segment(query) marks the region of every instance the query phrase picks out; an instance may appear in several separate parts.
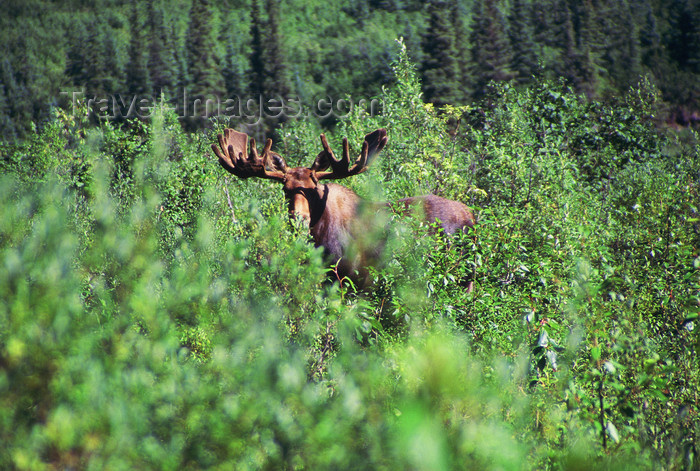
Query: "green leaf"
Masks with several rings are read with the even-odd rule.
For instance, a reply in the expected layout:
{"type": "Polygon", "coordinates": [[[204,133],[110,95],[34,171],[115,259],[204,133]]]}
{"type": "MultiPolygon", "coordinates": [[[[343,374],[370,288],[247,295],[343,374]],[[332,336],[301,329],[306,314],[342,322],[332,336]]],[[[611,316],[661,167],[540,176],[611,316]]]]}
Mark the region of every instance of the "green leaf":
{"type": "Polygon", "coordinates": [[[613,374],[615,374],[617,370],[616,369],[612,361],[606,361],[604,364],[605,369],[608,373],[613,374]]]}
{"type": "Polygon", "coordinates": [[[611,439],[616,443],[619,443],[620,440],[618,431],[616,427],[613,423],[612,421],[608,421],[606,425],[606,430],[611,439]]]}

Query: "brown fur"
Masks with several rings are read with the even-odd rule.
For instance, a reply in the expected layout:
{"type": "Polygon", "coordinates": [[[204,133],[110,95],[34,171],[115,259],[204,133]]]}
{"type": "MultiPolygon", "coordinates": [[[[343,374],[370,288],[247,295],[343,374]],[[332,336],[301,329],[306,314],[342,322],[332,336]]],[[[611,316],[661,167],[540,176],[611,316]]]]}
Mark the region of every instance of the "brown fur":
{"type": "MultiPolygon", "coordinates": [[[[313,191],[305,192],[304,201],[309,209],[308,216],[297,210],[299,202],[293,199],[290,200],[290,215],[303,217],[309,222],[310,232],[317,247],[323,247],[326,255],[331,263],[337,263],[336,273],[339,278],[348,277],[357,285],[363,285],[367,276],[366,267],[375,264],[380,257],[383,245],[382,231],[389,215],[382,209],[388,205],[372,205],[365,211],[360,211],[360,204],[364,202],[351,190],[335,183],[318,184],[313,191]],[[355,253],[348,254],[349,249],[355,253]]],[[[387,204],[401,215],[413,210],[422,215],[428,223],[432,224],[438,221],[445,233],[452,234],[458,231],[465,232],[474,225],[474,217],[468,207],[459,202],[432,195],[399,199],[396,204],[387,204]]]]}
{"type": "Polygon", "coordinates": [[[405,198],[398,200],[396,204],[391,206],[395,208],[398,206],[400,213],[405,213],[408,209],[415,208],[420,204],[419,210],[423,212],[426,221],[430,224],[440,221],[440,225],[446,233],[451,234],[461,230],[466,233],[468,229],[472,228],[474,224],[474,217],[470,209],[465,205],[456,201],[443,198],[435,195],[430,194],[422,196],[405,198]]]}

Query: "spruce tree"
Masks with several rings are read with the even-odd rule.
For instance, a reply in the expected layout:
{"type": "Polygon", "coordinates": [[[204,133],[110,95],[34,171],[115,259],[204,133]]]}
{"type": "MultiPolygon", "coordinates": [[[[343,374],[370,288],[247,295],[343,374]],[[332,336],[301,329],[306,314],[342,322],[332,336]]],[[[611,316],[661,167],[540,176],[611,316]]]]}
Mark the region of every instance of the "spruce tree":
{"type": "Polygon", "coordinates": [[[458,80],[459,70],[455,45],[454,23],[451,17],[452,9],[446,0],[430,0],[428,7],[429,18],[428,29],[423,38],[422,44],[423,60],[421,67],[423,91],[426,100],[440,106],[447,104],[454,104],[461,85],[458,80]]]}
{"type": "Polygon", "coordinates": [[[598,10],[598,21],[601,26],[602,49],[601,54],[601,65],[608,73],[612,88],[623,89],[636,82],[641,74],[641,56],[639,48],[639,42],[638,31],[631,12],[630,6],[626,0],[616,0],[608,3],[598,10]]]}
{"type": "Polygon", "coordinates": [[[245,81],[246,68],[241,59],[242,55],[240,51],[241,47],[240,40],[237,38],[244,36],[243,32],[238,30],[239,21],[235,15],[228,15],[223,23],[219,40],[224,46],[224,56],[222,62],[222,74],[227,98],[241,97],[245,93],[247,85],[245,81]]]}
{"type": "Polygon", "coordinates": [[[400,0],[369,0],[369,7],[373,10],[384,10],[390,12],[395,12],[401,8],[401,4],[400,0]]]}
{"type": "Polygon", "coordinates": [[[26,81],[22,79],[20,75],[13,66],[12,62],[7,57],[0,59],[0,82],[4,88],[5,95],[7,98],[6,109],[14,124],[12,127],[20,138],[29,130],[34,111],[32,108],[32,94],[26,84],[26,81]]]}
{"type": "Polygon", "coordinates": [[[131,30],[126,78],[126,89],[129,94],[144,97],[150,94],[151,90],[149,73],[148,68],[148,60],[146,38],[142,16],[138,3],[134,3],[132,8],[130,20],[131,30]]]}
{"type": "Polygon", "coordinates": [[[118,47],[114,35],[110,30],[102,36],[103,66],[103,73],[101,74],[100,87],[107,95],[113,95],[122,91],[123,83],[123,71],[117,59],[118,53],[118,47]]]}
{"type": "Polygon", "coordinates": [[[552,65],[554,72],[560,76],[569,74],[569,60],[576,53],[577,45],[576,34],[574,27],[573,17],[566,0],[553,0],[549,14],[549,23],[548,40],[552,49],[556,51],[555,60],[552,65]]]}
{"type": "Polygon", "coordinates": [[[643,66],[655,75],[660,75],[659,72],[662,68],[662,55],[661,36],[658,29],[658,23],[651,4],[650,0],[642,0],[640,7],[640,14],[641,18],[639,32],[641,60],[643,66]]]}
{"type": "Polygon", "coordinates": [[[696,5],[690,0],[672,0],[669,10],[669,21],[670,25],[668,43],[668,49],[670,58],[681,70],[696,73],[700,72],[700,21],[700,5],[696,5]]]}
{"type": "Polygon", "coordinates": [[[456,89],[455,104],[461,103],[465,103],[471,95],[472,91],[470,87],[471,79],[470,71],[471,61],[471,52],[469,46],[469,36],[466,24],[467,13],[461,1],[457,0],[452,3],[452,13],[455,42],[455,49],[457,68],[457,78],[458,88],[456,89]]]}
{"type": "Polygon", "coordinates": [[[543,62],[545,66],[549,65],[552,61],[551,52],[553,46],[551,38],[551,33],[550,28],[551,22],[552,8],[554,0],[541,0],[532,2],[531,13],[531,21],[533,32],[533,38],[536,50],[536,56],[543,62]]]}
{"type": "Polygon", "coordinates": [[[203,104],[205,100],[221,97],[225,92],[223,77],[218,57],[215,55],[217,34],[214,22],[213,13],[209,0],[194,0],[192,5],[186,43],[187,47],[187,62],[190,70],[188,92],[194,100],[201,99],[203,104]]]}
{"type": "Polygon", "coordinates": [[[513,52],[511,67],[515,77],[519,83],[524,83],[529,81],[537,69],[537,58],[535,52],[534,33],[531,21],[533,16],[532,6],[528,0],[513,0],[508,21],[509,26],[508,30],[513,52]]]}
{"type": "Polygon", "coordinates": [[[251,13],[251,54],[250,58],[251,72],[251,92],[254,96],[261,95],[266,98],[281,97],[286,98],[290,95],[292,88],[289,76],[287,61],[284,53],[280,31],[280,21],[279,14],[280,4],[279,0],[266,0],[265,9],[267,13],[267,19],[260,11],[258,1],[253,0],[253,7],[251,13]]]}
{"type": "Polygon", "coordinates": [[[594,72],[590,50],[585,39],[587,29],[586,8],[587,0],[579,1],[572,1],[574,12],[567,0],[547,0],[546,3],[533,2],[533,13],[536,42],[540,52],[540,58],[546,71],[557,77],[563,77],[579,91],[589,94],[593,94],[594,72]]]}
{"type": "Polygon", "coordinates": [[[257,97],[262,96],[264,92],[265,72],[265,53],[263,47],[262,35],[265,28],[265,23],[260,11],[258,0],[252,0],[251,13],[251,28],[250,32],[251,36],[250,73],[250,92],[253,97],[257,97]]]}
{"type": "Polygon", "coordinates": [[[0,62],[0,135],[7,141],[14,141],[17,137],[17,129],[14,121],[21,117],[17,115],[16,106],[23,104],[23,96],[15,96],[15,93],[19,92],[19,88],[16,82],[11,64],[8,58],[3,58],[0,62]]]}
{"type": "Polygon", "coordinates": [[[264,68],[265,72],[264,81],[264,93],[270,98],[277,97],[288,98],[291,93],[291,88],[286,58],[283,49],[280,31],[280,20],[279,16],[280,4],[280,0],[267,0],[266,5],[268,16],[265,38],[263,45],[264,55],[264,68]]]}
{"type": "Polygon", "coordinates": [[[158,98],[162,92],[165,93],[171,92],[177,84],[176,72],[175,53],[173,46],[174,41],[171,37],[171,29],[166,23],[162,2],[154,1],[149,2],[147,19],[148,41],[148,68],[154,95],[158,98]]]}
{"type": "Polygon", "coordinates": [[[91,14],[85,19],[76,19],[73,25],[73,30],[70,35],[70,45],[66,54],[66,74],[70,77],[73,84],[85,89],[86,94],[102,98],[107,94],[115,93],[119,85],[120,70],[116,61],[116,47],[112,36],[109,32],[109,26],[97,15],[91,14]]]}
{"type": "Polygon", "coordinates": [[[588,0],[584,0],[581,4],[580,9],[574,14],[575,42],[575,49],[570,61],[570,68],[571,72],[569,77],[577,90],[589,96],[595,95],[598,87],[599,79],[598,69],[595,64],[594,57],[594,48],[593,46],[595,34],[593,30],[593,20],[591,2],[588,0]]]}
{"type": "Polygon", "coordinates": [[[87,62],[85,55],[86,50],[84,46],[88,42],[87,29],[84,22],[79,19],[74,19],[68,32],[68,38],[69,46],[66,52],[66,65],[65,72],[73,85],[80,87],[84,87],[87,81],[87,73],[85,69],[87,62]]]}
{"type": "Polygon", "coordinates": [[[505,23],[496,1],[488,0],[477,0],[473,20],[471,39],[474,86],[474,96],[477,98],[482,96],[489,82],[508,80],[512,78],[510,67],[512,60],[512,50],[505,29],[505,23]]]}
{"type": "Polygon", "coordinates": [[[267,0],[265,4],[266,16],[262,14],[257,0],[253,0],[253,6],[251,12],[250,92],[255,99],[259,99],[263,109],[259,110],[263,118],[262,127],[259,131],[263,134],[269,135],[274,131],[278,124],[286,120],[286,115],[282,107],[290,97],[293,89],[289,76],[288,68],[280,34],[280,21],[279,16],[280,4],[279,0],[267,0]]]}
{"type": "Polygon", "coordinates": [[[105,91],[101,88],[103,84],[104,68],[103,60],[104,58],[103,43],[101,35],[103,25],[99,24],[97,16],[93,15],[87,22],[87,42],[81,46],[85,49],[84,58],[84,84],[88,95],[103,96],[105,91]]]}
{"type": "Polygon", "coordinates": [[[10,110],[9,101],[5,91],[5,86],[0,81],[0,135],[5,142],[12,142],[16,140],[17,134],[10,110]]]}
{"type": "Polygon", "coordinates": [[[189,71],[187,60],[187,50],[184,38],[179,38],[176,31],[175,24],[170,24],[170,36],[173,42],[173,48],[175,71],[175,83],[177,88],[180,92],[186,89],[190,82],[189,71]]]}
{"type": "Polygon", "coordinates": [[[666,42],[668,50],[668,66],[665,71],[666,86],[664,97],[675,104],[672,114],[672,118],[677,124],[688,125],[698,121],[692,115],[698,111],[700,97],[700,80],[697,75],[700,71],[700,26],[700,6],[688,0],[673,0],[668,9],[669,17],[669,29],[666,42]]]}

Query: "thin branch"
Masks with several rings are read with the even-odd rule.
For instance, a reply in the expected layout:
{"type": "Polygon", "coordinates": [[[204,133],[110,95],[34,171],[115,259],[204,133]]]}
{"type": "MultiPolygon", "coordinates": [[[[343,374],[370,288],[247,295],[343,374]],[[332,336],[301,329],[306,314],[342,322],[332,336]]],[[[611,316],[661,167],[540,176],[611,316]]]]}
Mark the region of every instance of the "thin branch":
{"type": "Polygon", "coordinates": [[[229,192],[227,187],[229,182],[228,177],[224,177],[224,191],[226,195],[229,208],[230,208],[232,221],[235,224],[237,221],[235,215],[234,209],[232,203],[229,192]]]}
{"type": "Polygon", "coordinates": [[[600,421],[602,429],[601,433],[603,450],[607,450],[607,434],[605,417],[605,413],[603,393],[603,383],[605,376],[604,371],[599,383],[598,393],[599,397],[600,415],[600,421]]]}

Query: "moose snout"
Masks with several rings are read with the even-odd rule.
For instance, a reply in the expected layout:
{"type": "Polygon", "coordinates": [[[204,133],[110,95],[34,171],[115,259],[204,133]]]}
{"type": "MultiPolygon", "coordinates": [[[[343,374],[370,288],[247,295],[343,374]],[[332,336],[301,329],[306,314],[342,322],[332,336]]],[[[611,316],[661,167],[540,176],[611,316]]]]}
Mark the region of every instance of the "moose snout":
{"type": "Polygon", "coordinates": [[[291,196],[290,200],[289,211],[290,217],[295,218],[301,218],[308,224],[310,221],[310,210],[309,203],[305,196],[300,193],[298,193],[291,196]]]}

